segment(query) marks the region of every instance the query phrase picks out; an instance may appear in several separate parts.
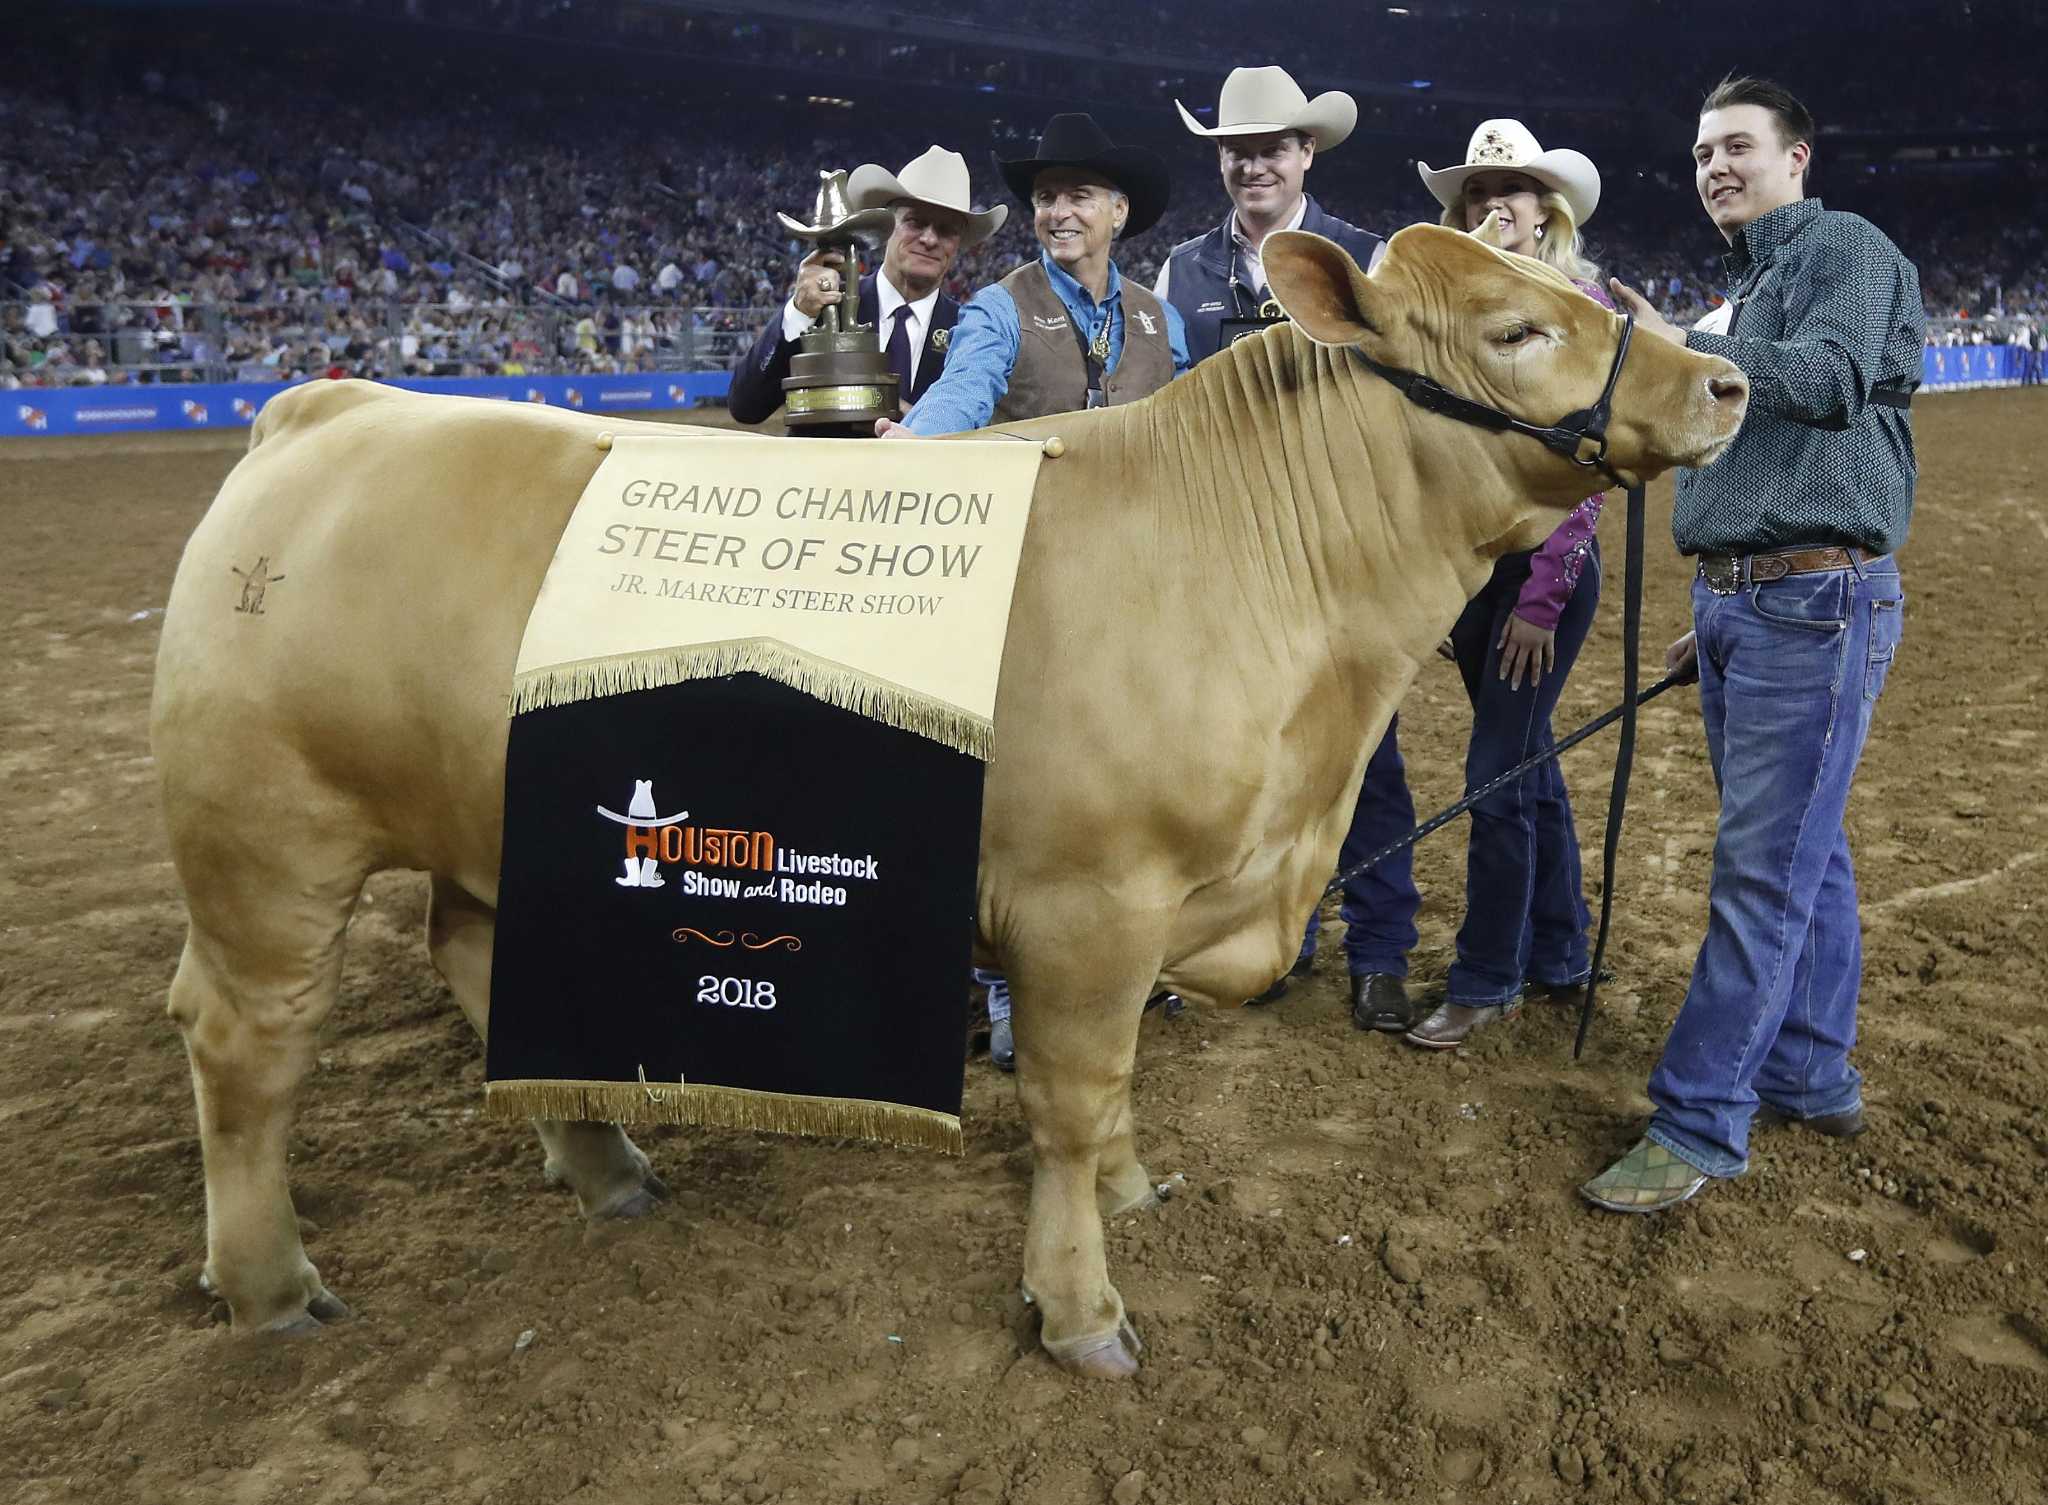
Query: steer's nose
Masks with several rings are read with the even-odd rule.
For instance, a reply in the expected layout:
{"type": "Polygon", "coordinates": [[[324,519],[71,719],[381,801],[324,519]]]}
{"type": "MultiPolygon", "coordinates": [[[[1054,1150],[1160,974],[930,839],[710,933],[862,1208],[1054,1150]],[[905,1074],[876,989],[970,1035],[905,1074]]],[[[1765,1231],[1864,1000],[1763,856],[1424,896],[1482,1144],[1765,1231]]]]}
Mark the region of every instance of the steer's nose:
{"type": "Polygon", "coordinates": [[[1746,401],[1749,391],[1748,381],[1739,371],[1731,367],[1727,372],[1711,376],[1706,383],[1710,398],[1713,402],[1734,404],[1746,401]]]}

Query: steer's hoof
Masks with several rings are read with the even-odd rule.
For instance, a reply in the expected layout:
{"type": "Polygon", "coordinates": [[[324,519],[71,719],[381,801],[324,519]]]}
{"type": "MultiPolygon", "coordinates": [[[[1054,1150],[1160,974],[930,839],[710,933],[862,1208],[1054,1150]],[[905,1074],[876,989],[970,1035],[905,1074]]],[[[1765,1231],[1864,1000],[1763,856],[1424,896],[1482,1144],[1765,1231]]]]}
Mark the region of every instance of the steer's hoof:
{"type": "MultiPolygon", "coordinates": [[[[288,1336],[310,1336],[318,1333],[325,1324],[349,1320],[353,1315],[352,1308],[322,1285],[317,1287],[302,1309],[289,1311],[266,1322],[256,1324],[254,1330],[260,1333],[288,1336]]],[[[211,1299],[222,1295],[219,1284],[210,1270],[203,1267],[196,1282],[200,1291],[211,1299]]]]}
{"type": "Polygon", "coordinates": [[[286,1313],[258,1326],[255,1330],[262,1335],[297,1338],[317,1336],[326,1324],[347,1320],[354,1315],[346,1303],[322,1287],[310,1299],[304,1309],[286,1313]]]}
{"type": "Polygon", "coordinates": [[[354,1315],[346,1303],[323,1287],[308,1303],[308,1313],[322,1323],[330,1323],[348,1320],[354,1315]]]}
{"type": "Polygon", "coordinates": [[[324,1325],[307,1311],[276,1318],[258,1329],[260,1334],[267,1337],[308,1338],[321,1334],[324,1325]]]}
{"type": "Polygon", "coordinates": [[[1042,1347],[1064,1370],[1086,1378],[1103,1379],[1129,1379],[1137,1374],[1143,1345],[1129,1319],[1125,1316],[1116,1328],[1106,1333],[1071,1340],[1057,1341],[1041,1337],[1042,1347]]]}
{"type": "Polygon", "coordinates": [[[645,1175],[640,1185],[626,1189],[591,1212],[592,1219],[638,1219],[652,1215],[671,1194],[665,1182],[650,1172],[645,1175]]]}

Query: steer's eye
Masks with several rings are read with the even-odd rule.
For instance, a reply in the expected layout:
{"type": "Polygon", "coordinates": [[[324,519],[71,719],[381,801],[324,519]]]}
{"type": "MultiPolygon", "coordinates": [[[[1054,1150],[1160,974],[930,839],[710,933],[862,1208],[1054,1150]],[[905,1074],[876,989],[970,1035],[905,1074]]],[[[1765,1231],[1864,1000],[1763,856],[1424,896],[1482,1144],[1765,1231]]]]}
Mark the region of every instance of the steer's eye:
{"type": "Polygon", "coordinates": [[[1507,345],[1518,345],[1527,340],[1531,332],[1528,325],[1518,324],[1509,327],[1498,336],[1500,342],[1507,345]]]}

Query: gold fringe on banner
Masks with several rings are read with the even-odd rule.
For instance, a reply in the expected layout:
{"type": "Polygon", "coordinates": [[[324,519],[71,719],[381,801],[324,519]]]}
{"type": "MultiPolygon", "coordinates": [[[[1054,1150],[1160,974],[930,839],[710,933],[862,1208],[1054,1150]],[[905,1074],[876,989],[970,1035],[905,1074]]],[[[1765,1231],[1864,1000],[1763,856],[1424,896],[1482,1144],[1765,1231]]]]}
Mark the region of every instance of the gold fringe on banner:
{"type": "Polygon", "coordinates": [[[772,638],[749,638],[671,647],[609,657],[574,661],[531,670],[516,676],[510,701],[510,715],[611,695],[745,672],[758,673],[829,704],[937,742],[985,762],[993,748],[993,722],[950,703],[807,652],[772,638]]]}
{"type": "Polygon", "coordinates": [[[514,1079],[486,1082],[486,1116],[506,1119],[537,1118],[618,1123],[623,1125],[684,1124],[810,1136],[853,1138],[961,1155],[965,1152],[959,1117],[909,1105],[833,1097],[810,1097],[703,1084],[569,1080],[514,1079]]]}

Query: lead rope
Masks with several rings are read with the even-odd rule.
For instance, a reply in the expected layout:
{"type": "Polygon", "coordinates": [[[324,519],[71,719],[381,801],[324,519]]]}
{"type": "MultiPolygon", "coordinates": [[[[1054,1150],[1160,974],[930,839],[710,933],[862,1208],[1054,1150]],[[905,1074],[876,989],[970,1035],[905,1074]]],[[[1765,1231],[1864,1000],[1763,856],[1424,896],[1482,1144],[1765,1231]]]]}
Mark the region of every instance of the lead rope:
{"type": "Polygon", "coordinates": [[[1609,937],[1615,888],[1615,870],[1636,741],[1645,520],[1645,493],[1641,484],[1627,488],[1624,622],[1623,626],[1624,680],[1620,738],[1614,767],[1603,852],[1600,924],[1581,1005],[1573,1049],[1573,1060],[1579,1059],[1588,1035],[1609,937]]]}
{"type": "MultiPolygon", "coordinates": [[[[1416,844],[1468,811],[1488,796],[1546,762],[1558,760],[1562,755],[1623,717],[1627,707],[1617,704],[1591,721],[1464,796],[1460,800],[1358,862],[1339,871],[1322,892],[1323,899],[1339,893],[1345,883],[1403,849],[1416,844]]],[[[1692,682],[1689,675],[1668,675],[1635,696],[1635,705],[1642,706],[1677,685],[1692,682]]]]}

